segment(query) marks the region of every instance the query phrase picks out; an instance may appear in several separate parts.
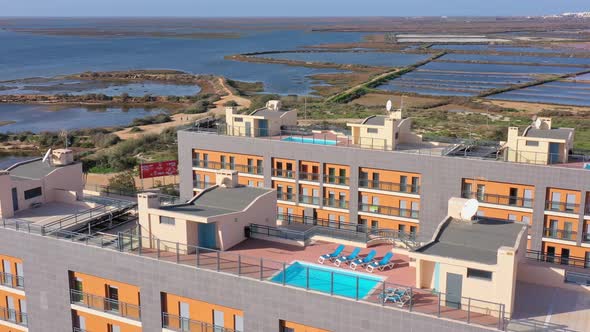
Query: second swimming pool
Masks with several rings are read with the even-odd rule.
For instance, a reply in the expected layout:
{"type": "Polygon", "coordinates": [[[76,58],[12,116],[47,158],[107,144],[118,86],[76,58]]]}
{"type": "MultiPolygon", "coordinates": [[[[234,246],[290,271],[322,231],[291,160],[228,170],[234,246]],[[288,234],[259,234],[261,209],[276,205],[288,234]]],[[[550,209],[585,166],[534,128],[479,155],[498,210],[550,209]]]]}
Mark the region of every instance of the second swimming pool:
{"type": "Polygon", "coordinates": [[[281,271],[270,280],[277,283],[283,283],[283,273],[286,272],[285,279],[285,284],[297,287],[305,288],[326,293],[332,293],[341,296],[352,298],[357,298],[357,286],[358,288],[358,298],[362,299],[384,278],[344,270],[340,268],[332,268],[299,262],[295,262],[288,266],[285,272],[281,271]]]}

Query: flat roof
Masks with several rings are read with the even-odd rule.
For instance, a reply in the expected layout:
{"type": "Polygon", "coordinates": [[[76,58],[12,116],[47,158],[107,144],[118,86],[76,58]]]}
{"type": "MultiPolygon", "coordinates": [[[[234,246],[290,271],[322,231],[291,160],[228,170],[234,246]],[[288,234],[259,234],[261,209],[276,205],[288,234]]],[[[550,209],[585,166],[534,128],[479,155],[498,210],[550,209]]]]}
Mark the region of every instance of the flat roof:
{"type": "Polygon", "coordinates": [[[12,166],[7,169],[9,172],[12,178],[16,180],[21,179],[41,179],[45,177],[58,168],[63,166],[53,166],[46,162],[42,162],[42,158],[38,158],[32,160],[19,163],[12,166]]]}
{"type": "Polygon", "coordinates": [[[255,110],[255,111],[250,114],[250,115],[255,116],[262,116],[266,118],[269,118],[278,119],[288,112],[290,111],[286,110],[270,110],[265,108],[263,109],[255,110]]]}
{"type": "Polygon", "coordinates": [[[473,222],[455,219],[452,219],[443,226],[439,232],[436,240],[417,249],[414,251],[435,256],[452,258],[486,264],[497,264],[497,253],[499,248],[505,246],[514,248],[518,237],[527,227],[523,224],[501,220],[489,219],[481,219],[473,222]]]}
{"type": "Polygon", "coordinates": [[[575,129],[569,128],[561,128],[545,130],[539,129],[531,128],[526,132],[525,137],[544,138],[549,139],[553,139],[568,140],[571,136],[575,129]]]}
{"type": "Polygon", "coordinates": [[[269,192],[273,191],[273,189],[242,186],[232,188],[218,187],[206,191],[200,194],[196,200],[191,203],[159,207],[160,209],[165,210],[188,214],[201,217],[209,217],[231,213],[242,211],[247,207],[255,200],[259,197],[269,192]]]}

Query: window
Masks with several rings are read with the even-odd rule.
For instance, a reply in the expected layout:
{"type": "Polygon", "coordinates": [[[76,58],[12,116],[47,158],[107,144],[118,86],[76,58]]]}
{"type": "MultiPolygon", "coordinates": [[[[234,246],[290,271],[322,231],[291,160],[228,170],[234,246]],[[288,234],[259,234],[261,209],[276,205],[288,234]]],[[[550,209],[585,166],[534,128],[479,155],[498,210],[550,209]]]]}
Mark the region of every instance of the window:
{"type": "Polygon", "coordinates": [[[399,233],[405,233],[406,227],[405,225],[401,224],[400,225],[399,223],[398,228],[399,233]]]}
{"type": "Polygon", "coordinates": [[[535,146],[535,147],[539,146],[539,142],[537,141],[531,141],[527,140],[526,142],[526,146],[535,146]]]}
{"type": "Polygon", "coordinates": [[[42,189],[41,187],[37,187],[29,190],[24,191],[24,196],[25,200],[28,200],[42,195],[42,189]]]}
{"type": "Polygon", "coordinates": [[[379,130],[376,128],[367,128],[367,133],[374,134],[378,134],[379,130]]]}
{"type": "Polygon", "coordinates": [[[161,225],[162,224],[175,225],[175,219],[171,217],[161,216],[159,221],[161,225]]]}
{"type": "Polygon", "coordinates": [[[241,117],[235,117],[234,120],[234,122],[243,122],[243,118],[241,117]]]}
{"type": "Polygon", "coordinates": [[[530,217],[528,216],[522,216],[522,219],[521,219],[523,223],[528,224],[530,223],[530,217]]]}
{"type": "Polygon", "coordinates": [[[414,194],[419,192],[419,178],[417,177],[412,177],[412,191],[410,192],[414,193],[414,194]]]}
{"type": "Polygon", "coordinates": [[[566,194],[566,203],[565,210],[568,212],[575,212],[576,202],[576,195],[572,194],[566,194]]]}
{"type": "Polygon", "coordinates": [[[262,175],[263,169],[263,161],[261,160],[257,160],[256,163],[256,173],[260,175],[261,173],[262,175]]]}
{"type": "Polygon", "coordinates": [[[508,220],[512,221],[516,221],[517,219],[516,215],[510,214],[508,216],[508,220]]]}
{"type": "Polygon", "coordinates": [[[253,187],[255,186],[255,182],[252,180],[248,180],[248,185],[249,187],[253,187]]]}
{"type": "Polygon", "coordinates": [[[462,197],[465,198],[471,198],[472,190],[472,184],[470,183],[463,183],[462,193],[462,197]]]}
{"type": "Polygon", "coordinates": [[[243,316],[235,315],[234,316],[234,330],[237,332],[243,332],[244,330],[243,324],[244,324],[243,320],[243,316]]]}
{"type": "Polygon", "coordinates": [[[400,176],[400,191],[402,192],[406,192],[407,190],[407,176],[400,176]]]}
{"type": "Polygon", "coordinates": [[[488,280],[492,280],[492,272],[483,270],[474,269],[468,268],[467,271],[467,276],[468,278],[472,278],[488,280]]]}
{"type": "Polygon", "coordinates": [[[111,332],[119,332],[121,331],[120,326],[111,324],[108,324],[108,331],[111,332]]]}
{"type": "Polygon", "coordinates": [[[379,228],[378,223],[378,221],[376,220],[372,220],[371,223],[371,228],[373,229],[377,229],[379,228]]]}
{"type": "Polygon", "coordinates": [[[415,226],[410,226],[410,234],[413,236],[415,236],[417,232],[417,227],[415,226]]]}

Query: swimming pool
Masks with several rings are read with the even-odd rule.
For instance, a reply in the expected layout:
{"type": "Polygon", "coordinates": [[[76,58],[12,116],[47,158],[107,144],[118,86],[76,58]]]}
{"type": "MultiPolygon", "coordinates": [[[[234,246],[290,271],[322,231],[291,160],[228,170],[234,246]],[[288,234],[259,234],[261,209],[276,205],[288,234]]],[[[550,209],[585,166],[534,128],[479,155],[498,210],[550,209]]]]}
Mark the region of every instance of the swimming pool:
{"type": "Polygon", "coordinates": [[[334,140],[328,140],[320,138],[308,138],[298,137],[288,136],[290,137],[283,138],[282,141],[291,142],[305,143],[309,144],[328,145],[336,145],[338,141],[334,140]]]}
{"type": "Polygon", "coordinates": [[[330,294],[332,292],[336,295],[352,298],[357,298],[357,279],[358,281],[358,298],[362,299],[376,286],[384,279],[376,276],[342,270],[344,269],[333,268],[300,262],[297,261],[286,268],[286,271],[282,271],[274,276],[271,281],[278,283],[283,283],[283,273],[286,273],[286,284],[292,286],[305,288],[330,294]],[[308,284],[308,274],[309,276],[309,287],[308,284]]]}

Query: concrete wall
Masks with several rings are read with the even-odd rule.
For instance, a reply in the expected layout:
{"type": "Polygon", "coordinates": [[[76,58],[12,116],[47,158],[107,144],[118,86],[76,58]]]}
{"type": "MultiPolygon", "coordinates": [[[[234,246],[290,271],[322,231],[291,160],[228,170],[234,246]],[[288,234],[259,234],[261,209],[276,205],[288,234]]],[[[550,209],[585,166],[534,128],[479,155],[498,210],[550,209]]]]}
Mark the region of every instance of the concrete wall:
{"type": "Polygon", "coordinates": [[[590,178],[588,170],[570,168],[554,167],[483,160],[413,154],[396,151],[381,151],[334,146],[329,146],[284,142],[273,140],[213,135],[186,131],[178,131],[179,147],[180,187],[182,197],[189,199],[192,195],[192,149],[203,149],[257,155],[264,157],[264,167],[265,186],[271,186],[271,157],[327,163],[337,163],[350,166],[350,211],[350,220],[355,221],[358,217],[358,167],[370,167],[380,169],[390,169],[405,172],[413,172],[421,174],[420,231],[419,236],[421,240],[427,240],[431,238],[437,226],[447,215],[448,198],[461,196],[461,184],[463,178],[475,178],[492,181],[515,183],[523,183],[535,186],[532,225],[532,249],[540,250],[543,225],[546,192],[548,187],[565,188],[587,192],[590,188],[590,178]]]}
{"type": "Polygon", "coordinates": [[[237,309],[244,312],[245,331],[278,331],[279,319],[302,323],[319,328],[340,332],[355,331],[398,331],[477,332],[490,330],[453,321],[443,320],[378,305],[367,304],[259,281],[211,271],[196,269],[191,267],[84,245],[0,228],[0,250],[3,254],[23,258],[29,317],[29,331],[66,331],[72,326],[69,296],[68,269],[133,285],[139,287],[142,306],[142,326],[144,331],[161,331],[161,291],[237,309]]]}

